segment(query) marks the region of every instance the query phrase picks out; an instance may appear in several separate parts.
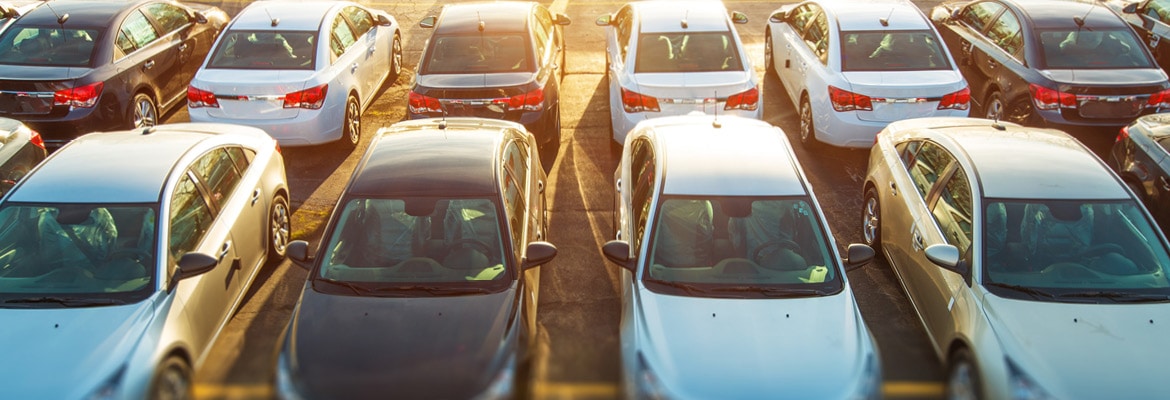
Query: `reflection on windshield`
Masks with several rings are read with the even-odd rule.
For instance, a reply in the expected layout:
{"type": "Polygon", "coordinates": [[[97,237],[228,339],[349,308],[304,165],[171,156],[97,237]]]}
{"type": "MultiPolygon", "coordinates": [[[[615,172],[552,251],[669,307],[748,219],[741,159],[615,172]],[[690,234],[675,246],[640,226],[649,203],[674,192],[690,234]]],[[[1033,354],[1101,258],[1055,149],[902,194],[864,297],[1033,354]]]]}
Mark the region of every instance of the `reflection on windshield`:
{"type": "Polygon", "coordinates": [[[1154,227],[1135,201],[1111,202],[1049,201],[1038,202],[1016,201],[992,201],[987,204],[984,234],[984,283],[990,288],[1003,287],[1024,288],[1041,289],[1057,297],[1087,290],[1117,292],[1170,294],[1170,282],[1166,277],[1170,256],[1154,227]]]}
{"type": "Polygon", "coordinates": [[[508,279],[498,217],[495,203],[487,199],[416,200],[388,199],[355,199],[347,203],[333,232],[320,271],[320,277],[330,281],[378,283],[433,282],[443,283],[503,281],[508,279]]]}
{"type": "Polygon", "coordinates": [[[275,69],[310,70],[314,68],[316,31],[230,31],[225,33],[208,64],[208,68],[257,69],[271,70],[275,69]]]}
{"type": "Polygon", "coordinates": [[[528,43],[523,33],[507,33],[505,34],[483,34],[440,36],[433,38],[434,44],[425,61],[424,74],[451,74],[529,72],[533,71],[532,63],[529,59],[528,43]]]}
{"type": "Polygon", "coordinates": [[[672,32],[668,33],[644,33],[639,36],[635,72],[640,73],[710,72],[719,71],[743,71],[742,61],[741,63],[738,46],[729,32],[703,32],[697,33],[672,32]]]}
{"type": "Polygon", "coordinates": [[[851,31],[842,33],[842,71],[901,71],[924,70],[950,70],[949,61],[942,49],[941,43],[930,30],[889,32],[885,31],[851,31]]]}
{"type": "Polygon", "coordinates": [[[667,198],[660,206],[649,251],[646,283],[677,288],[679,283],[688,283],[686,290],[675,290],[678,294],[697,295],[698,289],[710,294],[717,292],[775,297],[774,288],[814,285],[820,292],[801,292],[806,295],[837,292],[841,286],[825,235],[809,202],[804,198],[765,199],[736,197],[717,198],[667,198]],[[734,286],[736,290],[723,290],[734,286]]]}
{"type": "MultiPolygon", "coordinates": [[[[27,293],[46,294],[87,293],[108,294],[133,292],[147,288],[155,272],[155,234],[156,220],[155,211],[151,206],[62,204],[58,205],[11,205],[0,210],[0,294],[6,299],[29,297],[18,295],[27,293]]],[[[77,300],[68,300],[59,303],[66,304],[77,300]]]]}

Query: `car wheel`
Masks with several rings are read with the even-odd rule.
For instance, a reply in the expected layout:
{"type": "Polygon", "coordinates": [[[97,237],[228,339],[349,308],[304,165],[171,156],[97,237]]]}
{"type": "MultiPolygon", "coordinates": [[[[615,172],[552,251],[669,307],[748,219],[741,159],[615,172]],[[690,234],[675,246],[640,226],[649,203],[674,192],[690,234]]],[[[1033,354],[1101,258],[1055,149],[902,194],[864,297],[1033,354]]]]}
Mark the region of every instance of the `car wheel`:
{"type": "Polygon", "coordinates": [[[355,148],[360,141],[361,131],[361,115],[360,106],[356,97],[351,94],[347,100],[343,122],[343,133],[342,138],[338,141],[345,147],[351,149],[355,148]]]}
{"type": "Polygon", "coordinates": [[[870,188],[865,191],[863,203],[863,238],[864,242],[876,251],[881,247],[881,213],[879,200],[875,188],[870,188]]]}
{"type": "Polygon", "coordinates": [[[291,226],[290,226],[291,214],[288,201],[283,195],[278,195],[273,198],[269,219],[270,228],[268,260],[281,260],[285,258],[286,254],[287,246],[290,241],[291,226]]]}
{"type": "Polygon", "coordinates": [[[129,120],[132,128],[140,128],[154,126],[159,122],[158,108],[151,97],[143,93],[137,93],[134,97],[130,111],[129,120]]]}
{"type": "Polygon", "coordinates": [[[985,118],[995,120],[1003,120],[1004,112],[1006,105],[1002,96],[999,91],[993,91],[988,96],[983,106],[985,118]]]}
{"type": "Polygon", "coordinates": [[[774,65],[773,50],[773,39],[770,30],[765,32],[764,66],[766,75],[776,76],[776,70],[774,65]]]}
{"type": "Polygon", "coordinates": [[[978,371],[969,351],[965,347],[957,350],[953,355],[948,370],[948,379],[946,391],[946,398],[950,400],[973,400],[980,399],[981,385],[978,371]]]}
{"type": "Polygon", "coordinates": [[[807,148],[811,149],[816,147],[819,143],[815,136],[815,127],[810,103],[808,99],[807,95],[802,96],[799,111],[799,116],[800,124],[799,131],[801,143],[807,148]]]}
{"type": "Polygon", "coordinates": [[[193,398],[191,379],[191,369],[183,359],[177,356],[170,356],[159,365],[152,380],[148,398],[156,400],[183,400],[193,398]]]}
{"type": "Polygon", "coordinates": [[[392,44],[390,64],[390,76],[388,79],[391,83],[395,82],[402,72],[403,52],[400,34],[396,33],[393,38],[392,44]]]}

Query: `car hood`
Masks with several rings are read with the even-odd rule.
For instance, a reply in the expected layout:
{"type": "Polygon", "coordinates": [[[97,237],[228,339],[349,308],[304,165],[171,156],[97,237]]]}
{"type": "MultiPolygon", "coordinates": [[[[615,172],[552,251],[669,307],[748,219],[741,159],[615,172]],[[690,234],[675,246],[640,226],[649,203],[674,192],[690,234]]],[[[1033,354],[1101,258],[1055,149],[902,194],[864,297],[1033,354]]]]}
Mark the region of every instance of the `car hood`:
{"type": "Polygon", "coordinates": [[[511,87],[528,85],[535,81],[535,74],[528,72],[518,73],[463,74],[440,74],[420,75],[416,77],[415,86],[432,90],[451,89],[482,89],[492,87],[511,87]]]}
{"type": "Polygon", "coordinates": [[[191,85],[201,89],[208,90],[219,95],[253,95],[282,94],[305,89],[307,84],[318,72],[310,70],[259,70],[217,69],[201,69],[192,81],[191,85]]]}
{"type": "Polygon", "coordinates": [[[938,97],[958,91],[966,86],[966,82],[959,72],[951,70],[940,71],[860,71],[844,72],[843,75],[850,87],[844,89],[874,97],[900,98],[919,97],[938,97]]]}
{"type": "Polygon", "coordinates": [[[1165,318],[1170,310],[1170,304],[1081,304],[1015,300],[987,294],[984,304],[990,324],[1006,355],[1041,387],[1057,398],[1170,398],[1170,387],[1151,383],[1164,379],[1165,352],[1162,347],[1166,337],[1170,337],[1170,322],[1165,318]]]}
{"type": "Polygon", "coordinates": [[[82,67],[31,66],[13,65],[0,65],[0,80],[27,80],[36,81],[69,80],[79,78],[89,73],[93,69],[82,67]]]}
{"type": "Polygon", "coordinates": [[[639,339],[638,348],[655,376],[679,398],[757,398],[762,393],[800,393],[796,397],[813,399],[843,398],[863,375],[866,357],[873,356],[871,338],[861,319],[849,290],[833,296],[789,299],[713,299],[655,294],[643,288],[640,292],[639,339]]]}
{"type": "Polygon", "coordinates": [[[308,398],[470,398],[486,387],[514,347],[517,336],[511,332],[515,315],[516,286],[499,293],[448,297],[406,298],[346,296],[319,293],[307,285],[290,326],[288,357],[290,367],[308,398]]]}
{"type": "Polygon", "coordinates": [[[1162,70],[1154,68],[1143,68],[1141,69],[1052,69],[1039,71],[1042,75],[1056,82],[1077,85],[1127,86],[1146,85],[1165,85],[1168,76],[1162,70]]]}
{"type": "Polygon", "coordinates": [[[739,93],[754,86],[751,74],[743,71],[724,71],[720,72],[661,73],[639,73],[634,75],[634,81],[637,87],[631,89],[639,93],[655,97],[682,98],[717,97],[722,98],[739,93]]]}
{"type": "Polygon", "coordinates": [[[0,398],[82,398],[124,365],[152,319],[153,302],[148,300],[129,305],[52,309],[0,309],[0,343],[5,343],[2,353],[6,362],[0,363],[0,376],[4,377],[4,384],[0,386],[0,398]]]}

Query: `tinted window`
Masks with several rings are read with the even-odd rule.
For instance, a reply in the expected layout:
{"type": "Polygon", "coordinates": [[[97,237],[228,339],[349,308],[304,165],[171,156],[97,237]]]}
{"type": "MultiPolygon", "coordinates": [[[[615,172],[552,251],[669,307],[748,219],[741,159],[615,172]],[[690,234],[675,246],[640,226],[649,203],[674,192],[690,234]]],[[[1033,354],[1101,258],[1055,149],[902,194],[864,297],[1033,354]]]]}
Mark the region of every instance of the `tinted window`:
{"type": "Polygon", "coordinates": [[[553,28],[552,18],[548,11],[542,7],[535,7],[535,17],[536,25],[533,30],[537,45],[538,53],[543,55],[547,48],[549,47],[553,28]]]}
{"type": "MultiPolygon", "coordinates": [[[[640,249],[645,231],[647,229],[648,215],[650,211],[654,187],[657,181],[653,149],[646,140],[637,140],[633,144],[630,169],[632,182],[628,183],[625,187],[631,189],[631,207],[630,212],[634,222],[635,231],[629,239],[635,249],[640,249]]],[[[625,235],[631,235],[627,231],[625,235]]]]}
{"type": "Polygon", "coordinates": [[[620,56],[623,60],[626,58],[632,35],[632,29],[633,23],[631,7],[626,6],[619,10],[614,19],[614,24],[616,31],[616,35],[620,56]]]}
{"type": "Polygon", "coordinates": [[[157,22],[159,27],[165,34],[176,31],[189,24],[189,18],[185,10],[174,5],[165,3],[154,3],[148,5],[143,8],[145,12],[153,18],[157,22]]]}
{"type": "Polygon", "coordinates": [[[314,69],[316,32],[310,31],[249,31],[234,30],[224,33],[208,64],[208,68],[259,69],[314,69]]]}
{"type": "Polygon", "coordinates": [[[176,187],[171,201],[170,224],[170,234],[168,246],[172,260],[177,260],[184,254],[194,250],[210,228],[214,219],[214,215],[204,196],[190,175],[184,175],[176,187]]]}
{"type": "Polygon", "coordinates": [[[533,72],[529,43],[526,35],[521,33],[500,33],[488,35],[452,35],[435,37],[431,39],[432,44],[425,58],[424,73],[431,74],[524,72],[533,72]]]}
{"type": "Polygon", "coordinates": [[[93,29],[71,29],[24,27],[13,27],[6,30],[0,38],[0,63],[18,65],[73,66],[90,66],[93,54],[96,49],[95,41],[100,35],[100,31],[93,29]]]}
{"type": "Polygon", "coordinates": [[[217,207],[221,207],[229,198],[240,181],[242,173],[238,170],[235,162],[224,148],[220,148],[212,151],[195,162],[191,168],[196,175],[206,186],[212,201],[217,207]]]}
{"type": "Polygon", "coordinates": [[[643,73],[664,72],[699,72],[743,70],[737,45],[729,32],[709,32],[687,33],[643,33],[639,36],[638,51],[635,72],[643,73]]]}
{"type": "Polygon", "coordinates": [[[826,64],[828,59],[829,41],[827,18],[823,12],[819,12],[814,15],[802,37],[805,43],[822,64],[826,64]]]}
{"type": "Polygon", "coordinates": [[[797,8],[792,15],[791,25],[798,35],[803,35],[808,26],[808,22],[820,11],[819,7],[812,4],[806,4],[797,8]]]}
{"type": "Polygon", "coordinates": [[[136,49],[142,48],[154,41],[160,36],[148,19],[139,11],[135,11],[130,14],[123,23],[121,27],[121,32],[124,33],[131,43],[133,43],[136,49]]]}
{"type": "Polygon", "coordinates": [[[988,2],[981,2],[970,5],[962,10],[959,16],[960,21],[967,24],[975,30],[980,31],[1000,12],[1004,10],[1004,6],[996,3],[988,2]]]}
{"type": "Polygon", "coordinates": [[[910,177],[919,193],[924,199],[929,192],[930,193],[935,183],[953,159],[951,155],[938,146],[932,143],[926,142],[915,155],[913,162],[908,168],[910,177]]]}
{"type": "Polygon", "coordinates": [[[931,30],[920,31],[886,32],[878,31],[851,31],[842,33],[842,71],[866,71],[933,70],[949,70],[950,65],[940,42],[931,30]]]}
{"type": "Polygon", "coordinates": [[[1039,32],[1045,63],[1048,68],[1132,68],[1136,67],[1151,68],[1155,64],[1140,47],[1144,46],[1129,28],[1114,30],[1090,30],[1086,29],[1060,30],[1047,30],[1039,32]]]}
{"type": "Polygon", "coordinates": [[[970,186],[966,176],[962,170],[956,170],[947,181],[932,209],[932,213],[935,220],[948,243],[957,247],[961,254],[966,254],[972,243],[973,209],[973,202],[970,186]]]}
{"type": "Polygon", "coordinates": [[[341,56],[348,48],[356,42],[355,36],[349,26],[340,15],[334,21],[331,30],[331,37],[330,46],[334,59],[341,56]]]}
{"type": "Polygon", "coordinates": [[[1023,37],[1019,21],[1013,13],[1005,12],[1000,17],[992,22],[986,33],[991,42],[1002,49],[1007,53],[1013,55],[1018,55],[1023,46],[1023,37]]]}
{"type": "Polygon", "coordinates": [[[343,10],[343,14],[347,17],[352,24],[354,36],[359,37],[365,34],[374,27],[374,23],[372,15],[367,10],[357,7],[348,7],[343,10]]]}
{"type": "Polygon", "coordinates": [[[510,142],[507,146],[501,163],[504,167],[502,181],[505,206],[513,241],[519,245],[525,242],[525,238],[527,210],[527,194],[528,158],[523,148],[518,146],[516,142],[510,142]]]}
{"type": "Polygon", "coordinates": [[[1155,20],[1165,23],[1170,23],[1170,0],[1151,0],[1146,4],[1144,13],[1155,20]]]}

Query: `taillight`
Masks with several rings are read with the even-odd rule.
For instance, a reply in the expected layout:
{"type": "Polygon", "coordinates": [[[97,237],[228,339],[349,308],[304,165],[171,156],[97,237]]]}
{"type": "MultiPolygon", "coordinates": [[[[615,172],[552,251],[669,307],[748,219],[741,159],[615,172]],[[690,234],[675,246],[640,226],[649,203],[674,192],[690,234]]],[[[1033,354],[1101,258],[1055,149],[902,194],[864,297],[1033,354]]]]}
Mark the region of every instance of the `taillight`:
{"type": "Polygon", "coordinates": [[[961,110],[968,110],[970,99],[970,89],[965,87],[959,91],[954,92],[943,96],[937,108],[940,110],[950,109],[961,110]]]}
{"type": "Polygon", "coordinates": [[[1163,90],[1154,94],[1148,99],[1146,107],[1151,108],[1165,108],[1170,107],[1170,89],[1166,89],[1168,90],[1163,90]]]}
{"type": "Polygon", "coordinates": [[[870,97],[863,95],[850,92],[833,86],[828,86],[832,106],[834,110],[839,112],[850,111],[872,111],[872,103],[870,97]]]}
{"type": "Polygon", "coordinates": [[[736,109],[752,111],[758,109],[759,91],[754,87],[748,90],[728,97],[725,106],[725,110],[731,110],[736,109]]]}
{"type": "Polygon", "coordinates": [[[188,86],[187,92],[188,108],[194,108],[211,107],[218,108],[219,106],[218,101],[212,92],[200,89],[193,86],[188,86]]]}
{"type": "Polygon", "coordinates": [[[320,109],[326,97],[328,85],[326,84],[311,88],[286,94],[284,98],[283,108],[290,108],[320,109]]]}
{"type": "Polygon", "coordinates": [[[507,99],[508,107],[509,111],[521,110],[528,111],[539,111],[543,108],[544,94],[542,88],[538,88],[523,94],[513,96],[507,99]]]}
{"type": "Polygon", "coordinates": [[[436,113],[440,113],[443,111],[439,100],[433,97],[425,96],[412,91],[409,94],[409,99],[408,103],[409,111],[414,114],[436,113]]]}
{"type": "Polygon", "coordinates": [[[645,95],[622,88],[621,91],[623,105],[625,112],[631,113],[638,112],[660,112],[658,100],[654,97],[645,95]]]}
{"type": "Polygon", "coordinates": [[[33,145],[42,149],[45,149],[45,143],[42,136],[35,130],[30,129],[30,141],[33,145]]]}
{"type": "Polygon", "coordinates": [[[1029,88],[1037,109],[1046,110],[1055,110],[1059,108],[1077,108],[1077,102],[1075,94],[1062,92],[1048,88],[1035,84],[1029,84],[1029,88]]]}
{"type": "Polygon", "coordinates": [[[61,105],[73,107],[88,108],[95,106],[104,86],[104,82],[97,82],[88,85],[66,89],[59,90],[54,93],[54,105],[61,105]]]}
{"type": "Polygon", "coordinates": [[[1115,142],[1121,142],[1128,139],[1129,137],[1129,126],[1128,125],[1122,127],[1119,132],[1115,139],[1115,142]]]}

